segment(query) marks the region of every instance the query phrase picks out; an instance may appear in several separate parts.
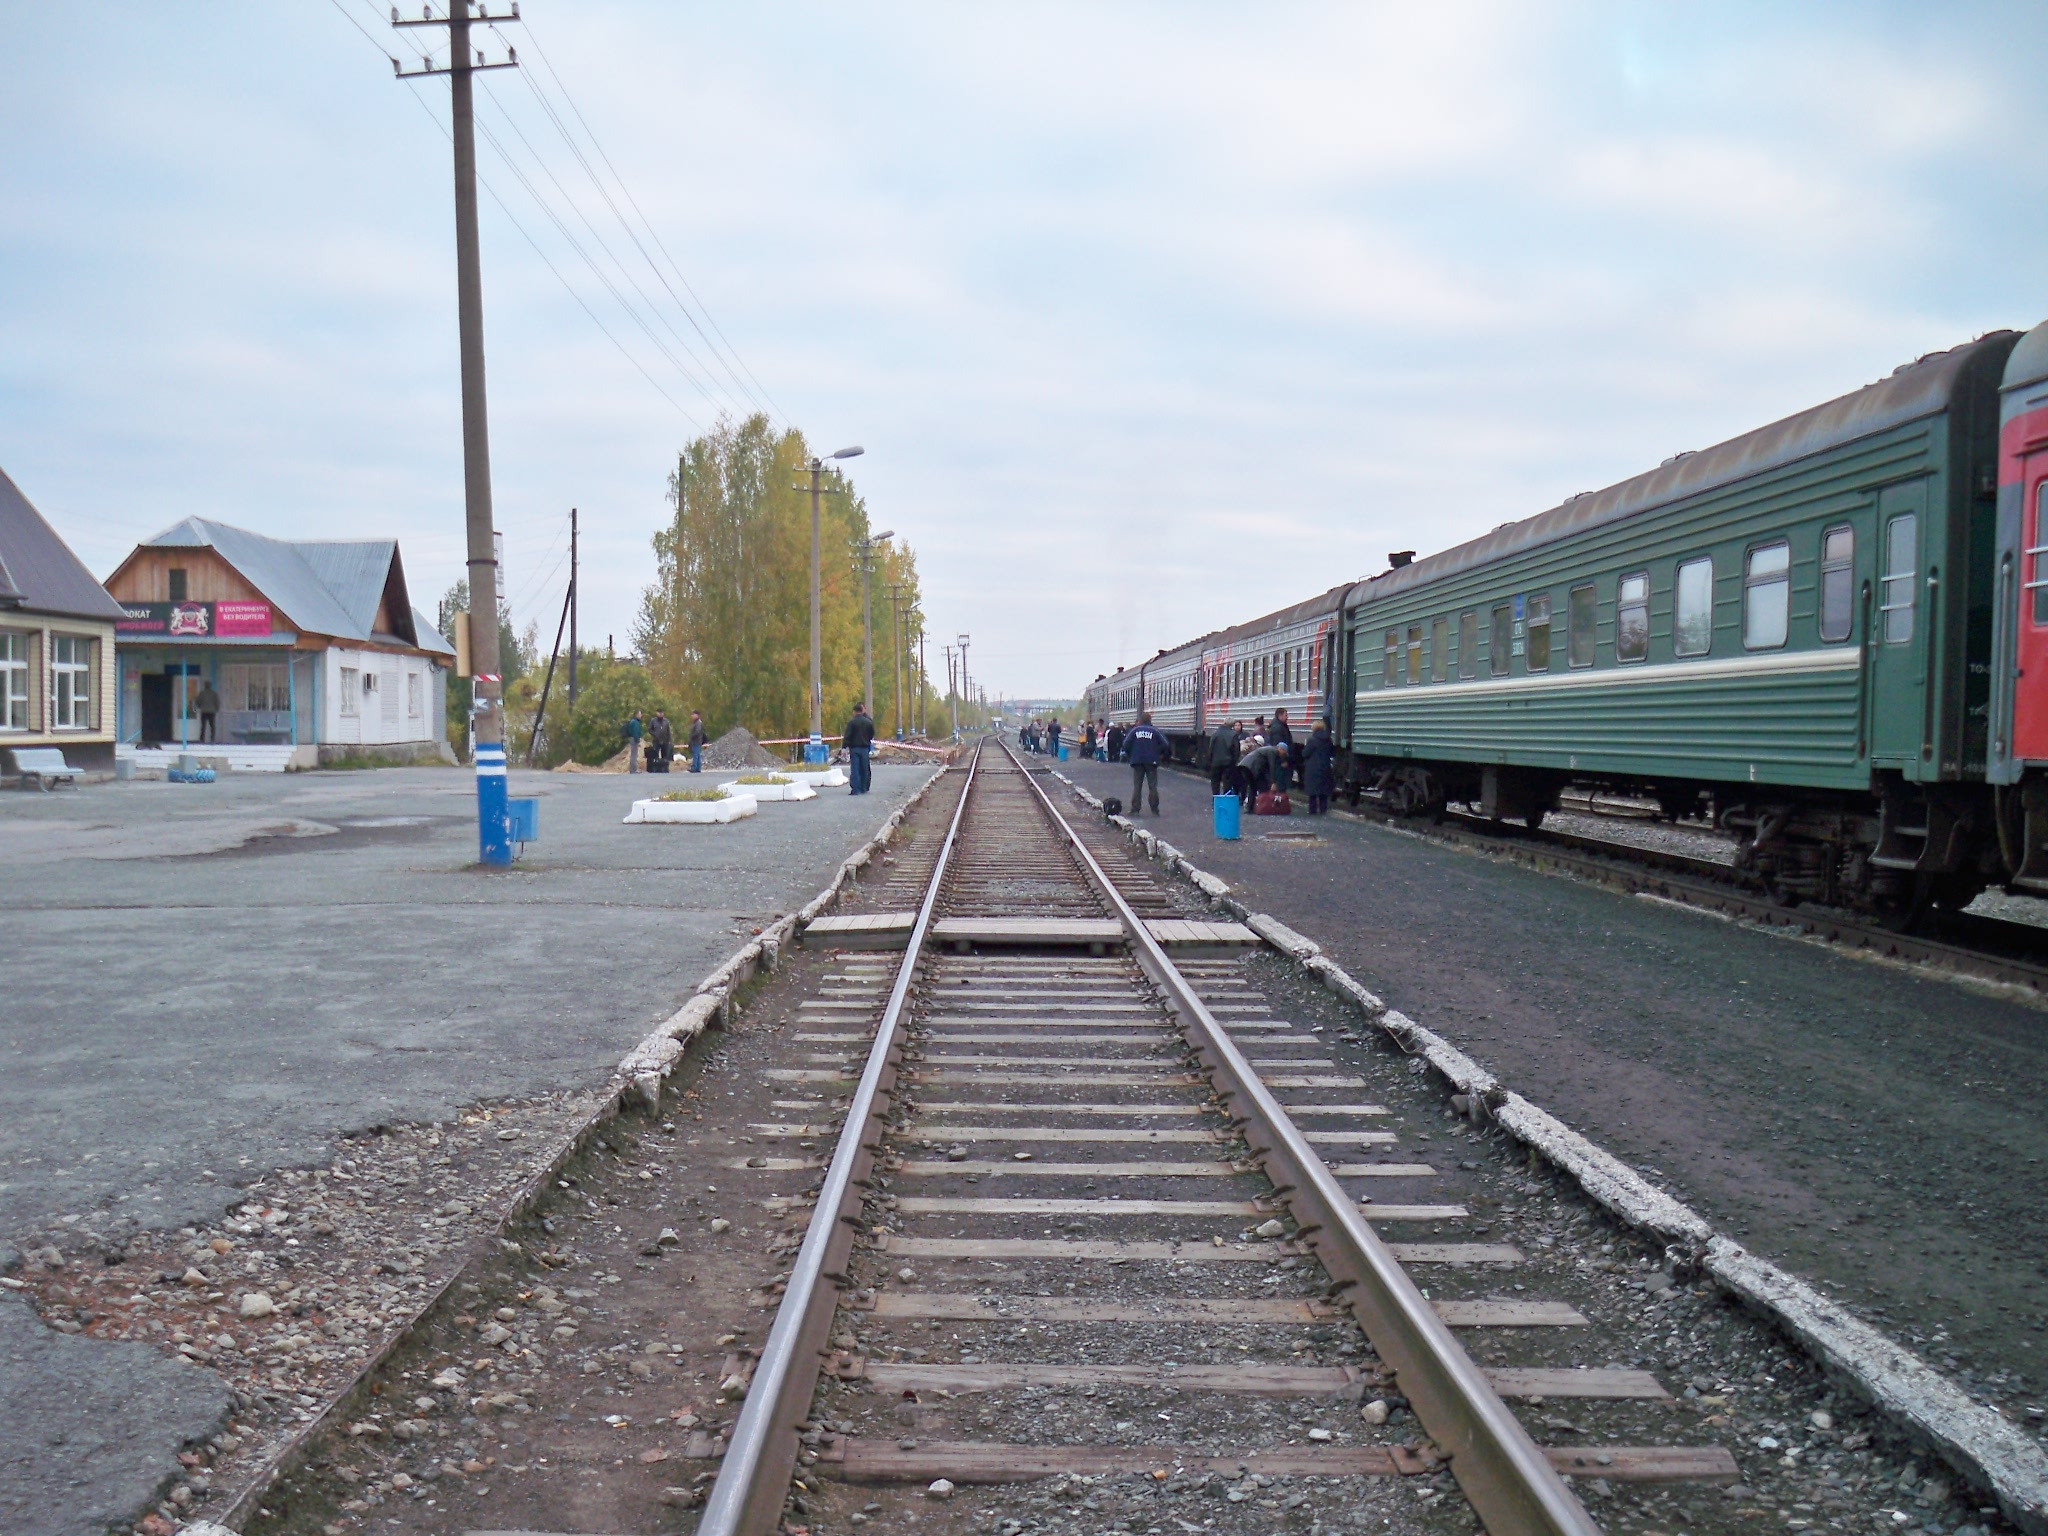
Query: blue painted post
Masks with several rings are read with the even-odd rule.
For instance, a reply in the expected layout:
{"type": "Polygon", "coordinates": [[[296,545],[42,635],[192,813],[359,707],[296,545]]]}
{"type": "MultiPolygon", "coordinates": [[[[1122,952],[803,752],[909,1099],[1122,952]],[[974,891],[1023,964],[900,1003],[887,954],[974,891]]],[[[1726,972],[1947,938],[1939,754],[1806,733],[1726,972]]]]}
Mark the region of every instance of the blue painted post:
{"type": "Polygon", "coordinates": [[[824,764],[827,760],[827,754],[822,735],[813,733],[804,749],[804,761],[810,764],[824,764]]]}
{"type": "Polygon", "coordinates": [[[504,745],[478,742],[474,748],[479,836],[480,862],[488,866],[509,867],[512,862],[512,846],[508,814],[508,784],[504,745]]]}

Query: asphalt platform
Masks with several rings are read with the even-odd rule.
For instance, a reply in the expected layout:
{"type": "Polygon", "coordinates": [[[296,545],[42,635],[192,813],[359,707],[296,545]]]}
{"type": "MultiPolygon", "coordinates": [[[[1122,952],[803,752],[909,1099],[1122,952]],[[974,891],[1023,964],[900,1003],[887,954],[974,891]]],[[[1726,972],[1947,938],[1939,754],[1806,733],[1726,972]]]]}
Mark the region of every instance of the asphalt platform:
{"type": "MultiPolygon", "coordinates": [[[[2048,1125],[2038,1106],[2048,1078],[2048,1012],[2038,1005],[1447,847],[1340,815],[1307,819],[1299,795],[1288,831],[1316,830],[1314,842],[1267,840],[1273,821],[1246,816],[1240,841],[1214,838],[1206,775],[1164,770],[1160,814],[1138,820],[1233,886],[1236,896],[1314,939],[1364,984],[1498,1073],[1507,1084],[1659,1180],[1749,1247],[1818,1283],[2040,1434],[2048,1399],[2048,1210],[2042,1196],[2048,1125]]],[[[1069,762],[1059,768],[1097,794],[1131,797],[1128,766],[1069,762]]]]}
{"type": "MultiPolygon", "coordinates": [[[[379,1124],[444,1120],[464,1104],[593,1086],[713,968],[761,927],[806,902],[933,770],[880,764],[868,798],[836,790],[723,827],[621,825],[634,797],[720,778],[512,773],[511,793],[539,796],[539,838],[509,872],[478,869],[472,777],[441,768],[226,776],[212,786],[138,782],[0,795],[0,869],[6,870],[5,975],[0,991],[0,1255],[86,1232],[104,1240],[220,1216],[249,1178],[277,1168],[322,1164],[338,1137],[379,1124]]],[[[134,1477],[83,1447],[132,1444],[135,1477],[155,1478],[167,1451],[220,1416],[223,1394],[144,1347],[54,1337],[24,1305],[0,1305],[0,1529],[10,1535],[102,1529],[95,1512],[120,1508],[134,1477]],[[48,1382],[86,1377],[95,1390],[53,1400],[48,1382]]]]}

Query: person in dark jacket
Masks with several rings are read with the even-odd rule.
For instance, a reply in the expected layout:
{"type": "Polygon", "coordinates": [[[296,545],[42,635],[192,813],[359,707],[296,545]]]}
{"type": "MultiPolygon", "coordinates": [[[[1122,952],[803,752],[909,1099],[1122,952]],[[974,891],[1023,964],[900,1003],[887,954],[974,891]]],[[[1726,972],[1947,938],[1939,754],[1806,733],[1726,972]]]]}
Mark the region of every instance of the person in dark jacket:
{"type": "Polygon", "coordinates": [[[1151,722],[1151,715],[1149,711],[1140,714],[1139,721],[1129,732],[1126,742],[1126,756],[1132,767],[1133,783],[1129,812],[1133,816],[1140,813],[1142,793],[1149,782],[1151,811],[1156,816],[1159,812],[1158,770],[1167,748],[1166,738],[1151,722]]]}
{"type": "Polygon", "coordinates": [[[1286,708],[1276,708],[1272,724],[1267,734],[1267,743],[1277,749],[1278,759],[1274,786],[1284,793],[1290,788],[1291,774],[1296,754],[1296,745],[1288,725],[1286,708]]]}
{"type": "Polygon", "coordinates": [[[855,704],[853,713],[845,729],[842,743],[848,752],[851,771],[850,793],[856,795],[868,793],[871,788],[871,771],[870,758],[875,735],[874,723],[862,701],[855,704]]]}
{"type": "Polygon", "coordinates": [[[1095,722],[1091,719],[1084,724],[1082,751],[1084,759],[1093,760],[1096,752],[1097,738],[1097,732],[1095,722]]]}
{"type": "Polygon", "coordinates": [[[1254,802],[1258,793],[1277,786],[1282,769],[1280,765],[1284,761],[1277,747],[1270,743],[1264,743],[1246,753],[1239,766],[1241,777],[1239,794],[1248,802],[1254,802]]]}
{"type": "Polygon", "coordinates": [[[635,709],[622,727],[622,737],[626,740],[628,748],[628,773],[638,773],[640,769],[640,756],[644,727],[640,710],[635,709]]]}
{"type": "Polygon", "coordinates": [[[656,708],[648,726],[647,768],[650,773],[669,773],[673,754],[673,733],[671,724],[663,710],[656,708]]]}
{"type": "Polygon", "coordinates": [[[707,734],[700,711],[692,710],[687,739],[690,755],[690,773],[702,773],[702,753],[707,741],[707,734]]]}
{"type": "Polygon", "coordinates": [[[1302,749],[1302,785],[1308,798],[1308,815],[1326,814],[1334,791],[1334,743],[1328,717],[1317,722],[1302,749]]]}
{"type": "Polygon", "coordinates": [[[1207,764],[1209,768],[1212,798],[1224,792],[1224,785],[1237,761],[1242,733],[1240,723],[1233,720],[1220,725],[1210,734],[1207,751],[1207,764]]]}
{"type": "Polygon", "coordinates": [[[1060,741],[1063,728],[1061,722],[1055,718],[1048,723],[1047,730],[1047,753],[1057,759],[1060,749],[1060,741]]]}
{"type": "Polygon", "coordinates": [[[1126,733],[1124,727],[1119,723],[1111,723],[1108,728],[1106,738],[1107,759],[1112,762],[1123,760],[1123,746],[1126,733]]]}

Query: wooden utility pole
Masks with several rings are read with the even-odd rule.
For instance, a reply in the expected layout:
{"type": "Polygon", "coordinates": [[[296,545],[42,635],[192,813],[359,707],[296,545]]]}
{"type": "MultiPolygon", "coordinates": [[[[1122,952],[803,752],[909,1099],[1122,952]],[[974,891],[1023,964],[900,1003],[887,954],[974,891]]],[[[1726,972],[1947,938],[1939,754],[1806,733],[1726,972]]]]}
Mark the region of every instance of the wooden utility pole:
{"type": "MultiPolygon", "coordinates": [[[[804,756],[806,762],[819,763],[825,760],[822,725],[820,510],[820,497],[827,492],[821,482],[825,466],[823,459],[813,455],[806,467],[810,500],[809,627],[809,737],[804,756]]],[[[834,452],[826,458],[840,460],[862,455],[864,450],[857,445],[834,452]]],[[[801,490],[807,487],[801,483],[796,488],[801,490]]]]}
{"type": "Polygon", "coordinates": [[[892,632],[892,711],[894,718],[894,737],[900,741],[905,736],[902,682],[902,661],[900,597],[904,589],[903,585],[891,583],[885,588],[891,604],[892,632]]]}
{"type": "Polygon", "coordinates": [[[422,67],[408,72],[392,61],[399,78],[447,74],[451,89],[459,337],[470,638],[473,669],[472,710],[480,863],[509,867],[513,852],[507,815],[507,777],[497,592],[498,574],[492,514],[478,227],[472,74],[477,70],[517,67],[512,53],[503,63],[486,64],[470,45],[471,24],[517,20],[516,10],[494,16],[486,8],[472,17],[469,0],[452,0],[446,17],[402,21],[393,10],[393,27],[446,26],[449,31],[449,67],[437,70],[430,57],[422,67]]]}
{"type": "Polygon", "coordinates": [[[578,510],[572,506],[570,517],[569,649],[567,684],[567,700],[569,712],[572,718],[577,697],[578,680],[577,675],[577,625],[580,596],[579,589],[578,510]]]}

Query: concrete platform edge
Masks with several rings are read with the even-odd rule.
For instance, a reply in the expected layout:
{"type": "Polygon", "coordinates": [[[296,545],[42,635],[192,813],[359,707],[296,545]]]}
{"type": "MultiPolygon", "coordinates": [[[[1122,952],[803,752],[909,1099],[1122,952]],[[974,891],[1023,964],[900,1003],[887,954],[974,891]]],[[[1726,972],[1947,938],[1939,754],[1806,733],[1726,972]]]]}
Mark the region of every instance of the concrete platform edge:
{"type": "Polygon", "coordinates": [[[772,970],[783,946],[810,918],[832,906],[947,771],[942,765],[896,809],[868,841],[838,865],[831,881],[798,912],[784,916],[706,975],[686,1002],[624,1057],[601,1101],[583,1123],[567,1134],[542,1166],[520,1186],[485,1239],[404,1320],[341,1389],[262,1466],[220,1516],[183,1528],[209,1536],[233,1536],[271,1488],[300,1465],[313,1440],[348,1415],[363,1397],[374,1374],[480,1259],[493,1252],[522,1253],[523,1245],[507,1234],[519,1220],[531,1213],[559,1173],[635,1099],[657,1107],[662,1084],[684,1058],[689,1045],[713,1024],[728,1024],[737,1009],[736,990],[762,970],[772,970]]]}
{"type": "MultiPolygon", "coordinates": [[[[1957,1472],[1992,1496],[2004,1514],[2032,1536],[2048,1536],[2048,1452],[1905,1348],[1860,1321],[1804,1281],[1751,1253],[1617,1158],[1517,1094],[1444,1039],[1396,1011],[1327,958],[1313,942],[1229,895],[1229,884],[1193,865],[1181,851],[1122,816],[1107,818],[1139,849],[1185,879],[1215,905],[1230,911],[1330,990],[1346,998],[1406,1051],[1429,1062],[1465,1100],[1468,1115],[1485,1115],[1577,1181],[1585,1193],[1621,1220],[1664,1240],[1673,1260],[1699,1270],[1775,1322],[1826,1367],[1848,1381],[1872,1404],[1937,1451],[1957,1472]]],[[[1098,811],[1102,800],[1055,770],[1053,776],[1098,811]]]]}

